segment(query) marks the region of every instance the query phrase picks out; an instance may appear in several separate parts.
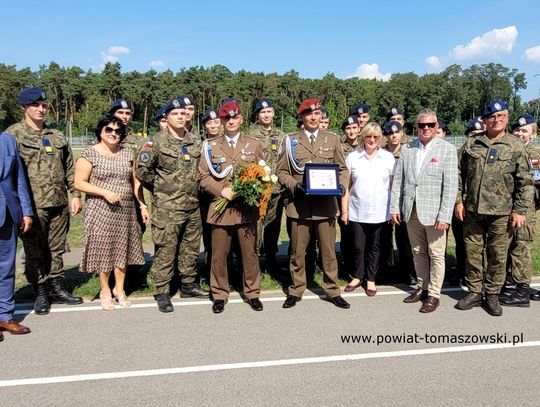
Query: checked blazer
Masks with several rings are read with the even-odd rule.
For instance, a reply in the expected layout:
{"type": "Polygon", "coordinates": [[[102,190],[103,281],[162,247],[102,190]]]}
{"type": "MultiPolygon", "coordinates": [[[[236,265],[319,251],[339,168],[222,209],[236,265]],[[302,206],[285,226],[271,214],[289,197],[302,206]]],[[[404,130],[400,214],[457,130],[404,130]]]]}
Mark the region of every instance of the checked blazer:
{"type": "Polygon", "coordinates": [[[433,226],[438,220],[450,224],[457,194],[458,182],[457,152],[454,146],[442,139],[434,138],[429,143],[430,145],[418,173],[416,169],[420,143],[417,138],[403,147],[397,165],[393,182],[391,202],[391,213],[401,213],[403,221],[408,222],[415,204],[419,221],[425,226],[433,226]]]}

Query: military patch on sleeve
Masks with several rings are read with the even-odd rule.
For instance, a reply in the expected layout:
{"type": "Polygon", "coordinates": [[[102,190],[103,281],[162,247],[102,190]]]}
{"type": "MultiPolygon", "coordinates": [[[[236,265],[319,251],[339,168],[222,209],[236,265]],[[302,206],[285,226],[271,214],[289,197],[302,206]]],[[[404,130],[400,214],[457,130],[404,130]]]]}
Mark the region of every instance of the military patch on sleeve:
{"type": "Polygon", "coordinates": [[[148,162],[150,158],[148,153],[146,152],[142,152],[139,157],[139,160],[144,163],[146,163],[148,162]]]}
{"type": "Polygon", "coordinates": [[[147,141],[146,143],[146,147],[152,148],[153,146],[153,141],[147,141]]]}

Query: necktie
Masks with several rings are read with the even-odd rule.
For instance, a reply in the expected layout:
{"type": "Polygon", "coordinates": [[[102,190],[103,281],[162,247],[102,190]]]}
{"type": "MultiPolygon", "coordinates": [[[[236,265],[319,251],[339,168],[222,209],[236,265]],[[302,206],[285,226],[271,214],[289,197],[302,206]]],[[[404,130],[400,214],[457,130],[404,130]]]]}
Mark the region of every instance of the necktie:
{"type": "Polygon", "coordinates": [[[229,140],[229,144],[232,150],[234,150],[235,146],[234,140],[230,139],[232,140],[229,140]]]}
{"type": "Polygon", "coordinates": [[[313,145],[315,140],[315,134],[311,133],[309,137],[310,139],[311,144],[313,145]]]}

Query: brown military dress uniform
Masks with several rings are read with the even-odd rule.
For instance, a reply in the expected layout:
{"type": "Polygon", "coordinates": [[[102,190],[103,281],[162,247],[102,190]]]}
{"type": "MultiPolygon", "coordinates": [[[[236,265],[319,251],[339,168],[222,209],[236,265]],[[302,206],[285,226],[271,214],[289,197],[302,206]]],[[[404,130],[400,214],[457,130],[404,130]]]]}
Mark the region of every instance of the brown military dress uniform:
{"type": "Polygon", "coordinates": [[[339,183],[346,188],[349,181],[349,174],[346,167],[343,151],[338,137],[326,131],[318,130],[312,146],[307,133],[303,130],[288,136],[281,147],[277,170],[279,181],[292,195],[286,203],[286,214],[291,220],[291,249],[290,268],[292,283],[289,289],[289,295],[301,297],[307,286],[305,264],[305,252],[311,237],[317,238],[322,260],[324,276],[323,281],[323,288],[327,297],[335,297],[340,296],[340,290],[337,284],[338,278],[338,270],[335,252],[335,243],[336,233],[335,229],[336,217],[339,211],[338,202],[336,196],[318,196],[294,195],[295,187],[298,183],[303,182],[303,172],[296,171],[289,159],[293,158],[301,169],[307,162],[318,163],[339,163],[339,183]],[[289,140],[294,147],[293,157],[289,157],[285,144],[289,140]]]}
{"type": "MultiPolygon", "coordinates": [[[[212,204],[208,208],[207,222],[212,225],[212,259],[210,279],[210,286],[212,294],[214,300],[227,300],[229,293],[229,286],[227,268],[227,259],[234,233],[239,241],[243,262],[243,286],[244,294],[247,299],[259,298],[260,289],[260,272],[256,248],[258,208],[249,206],[239,200],[235,199],[228,204],[223,213],[217,212],[212,204]]],[[[203,151],[199,166],[200,178],[200,185],[213,199],[221,197],[222,190],[226,187],[231,187],[234,169],[241,165],[259,161],[265,158],[260,144],[254,139],[240,134],[234,149],[228,143],[226,136],[217,137],[207,141],[203,146],[203,151]],[[209,164],[216,173],[222,173],[227,167],[232,166],[233,170],[226,176],[222,178],[216,177],[211,171],[209,164]]]]}

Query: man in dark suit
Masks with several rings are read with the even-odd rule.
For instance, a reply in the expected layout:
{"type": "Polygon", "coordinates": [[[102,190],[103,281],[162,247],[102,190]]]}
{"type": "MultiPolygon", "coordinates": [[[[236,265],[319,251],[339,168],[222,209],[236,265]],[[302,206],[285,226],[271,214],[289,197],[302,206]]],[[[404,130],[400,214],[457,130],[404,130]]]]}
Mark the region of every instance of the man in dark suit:
{"type": "Polygon", "coordinates": [[[30,329],[17,323],[13,318],[14,304],[14,287],[17,232],[18,227],[24,233],[28,231],[32,222],[33,211],[22,165],[17,151],[15,137],[3,132],[0,136],[0,191],[0,341],[3,341],[3,331],[7,331],[14,335],[30,333],[30,329]]]}
{"type": "Polygon", "coordinates": [[[290,270],[292,281],[283,308],[290,308],[296,305],[307,287],[305,260],[305,255],[308,244],[312,237],[317,238],[322,260],[324,277],[323,286],[328,301],[341,308],[349,308],[350,304],[341,297],[338,281],[338,271],[335,253],[336,217],[339,210],[336,196],[307,196],[304,183],[304,167],[306,163],[339,163],[339,184],[348,185],[349,177],[340,140],[336,135],[319,129],[320,121],[322,117],[321,106],[319,99],[306,99],[299,107],[298,114],[303,123],[303,129],[284,138],[278,160],[277,169],[278,180],[289,192],[291,196],[286,205],[286,213],[291,222],[291,240],[290,270]]]}

